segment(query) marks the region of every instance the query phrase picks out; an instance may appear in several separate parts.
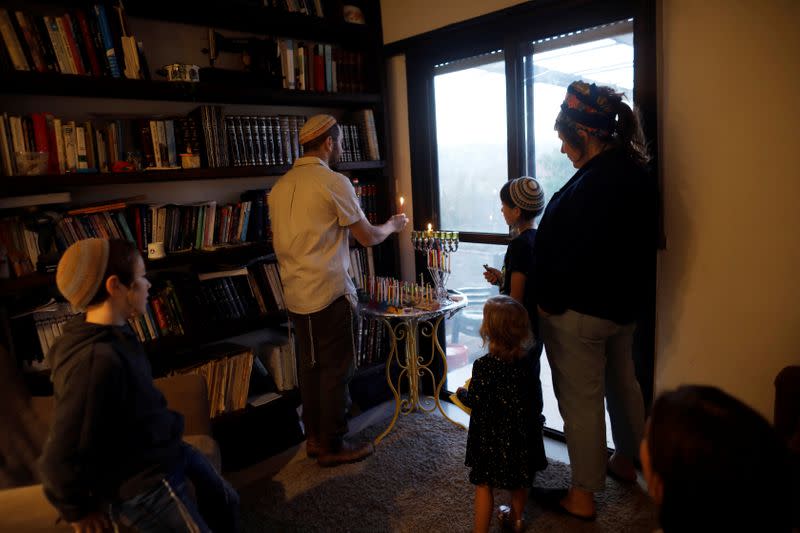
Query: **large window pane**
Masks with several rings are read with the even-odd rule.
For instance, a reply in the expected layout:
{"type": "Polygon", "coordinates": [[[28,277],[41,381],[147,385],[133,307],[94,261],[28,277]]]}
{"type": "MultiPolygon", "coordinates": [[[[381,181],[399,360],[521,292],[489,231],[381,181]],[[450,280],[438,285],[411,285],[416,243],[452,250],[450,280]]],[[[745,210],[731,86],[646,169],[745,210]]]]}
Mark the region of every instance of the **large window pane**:
{"type": "Polygon", "coordinates": [[[464,231],[508,234],[508,229],[497,207],[498,192],[507,178],[506,76],[503,52],[495,53],[437,66],[434,79],[436,118],[436,129],[441,223],[443,228],[464,231]]]}

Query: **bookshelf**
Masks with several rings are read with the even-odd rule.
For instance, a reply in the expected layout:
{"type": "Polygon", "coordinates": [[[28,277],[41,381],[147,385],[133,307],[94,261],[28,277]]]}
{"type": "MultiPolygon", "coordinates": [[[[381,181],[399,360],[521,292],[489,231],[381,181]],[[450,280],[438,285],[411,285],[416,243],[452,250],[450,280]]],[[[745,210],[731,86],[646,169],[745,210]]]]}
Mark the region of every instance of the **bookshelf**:
{"type": "Polygon", "coordinates": [[[190,102],[321,107],[335,107],[351,109],[382,103],[381,93],[323,93],[282,89],[270,89],[262,87],[213,82],[172,82],[103,77],[94,77],[49,73],[15,71],[1,75],[0,93],[12,94],[19,93],[47,96],[74,96],[90,98],[106,98],[190,102]]]}
{"type": "MultiPolygon", "coordinates": [[[[342,118],[365,108],[373,113],[382,159],[342,162],[337,170],[377,188],[376,217],[382,221],[391,213],[394,183],[387,178],[386,103],[379,1],[367,0],[359,3],[368,23],[364,25],[345,23],[341,16],[341,1],[323,0],[325,18],[277,9],[256,7],[234,0],[217,6],[185,1],[129,0],[124,5],[135,35],[142,38],[150,75],[148,79],[43,72],[0,69],[0,112],[17,115],[49,111],[79,121],[98,114],[137,114],[147,116],[186,115],[193,106],[218,104],[231,114],[276,115],[309,115],[325,111],[342,118]],[[208,65],[208,58],[199,53],[204,44],[195,38],[212,28],[224,32],[248,33],[263,37],[314,41],[344,47],[359,54],[362,82],[355,91],[304,90],[266,87],[257,81],[236,83],[202,80],[196,83],[166,81],[155,74],[174,44],[171,30],[178,28],[191,44],[175,48],[192,49],[192,54],[174,62],[208,65]]],[[[234,201],[240,192],[269,186],[290,168],[288,164],[165,169],[124,172],[77,172],[28,176],[10,174],[0,177],[0,197],[70,191],[75,206],[146,193],[148,203],[193,203],[203,200],[234,201]]],[[[268,313],[197,329],[181,337],[169,336],[145,343],[156,375],[203,361],[196,356],[208,345],[271,327],[285,328],[286,313],[268,313]]],[[[19,360],[26,344],[17,338],[32,333],[8,317],[47,297],[58,297],[52,273],[40,271],[0,280],[0,340],[19,360]]],[[[265,241],[201,250],[173,253],[160,260],[146,260],[148,272],[200,272],[228,265],[241,265],[272,253],[271,243],[265,241]]],[[[62,13],[94,4],[74,0],[52,1],[31,0],[4,5],[11,14],[18,10],[37,16],[62,13]]],[[[396,245],[390,239],[376,251],[376,267],[379,272],[396,273],[396,245]]],[[[25,377],[29,383],[46,381],[46,373],[39,372],[25,377]]],[[[250,420],[255,415],[226,417],[226,427],[235,419],[250,420]]],[[[0,217],[24,215],[25,211],[0,211],[0,217]]],[[[296,407],[297,397],[283,403],[296,407]]]]}
{"type": "MultiPolygon", "coordinates": [[[[111,173],[103,172],[82,174],[78,173],[29,176],[7,176],[0,179],[0,197],[13,196],[23,194],[32,194],[44,190],[78,189],[93,186],[205,180],[212,179],[216,180],[246,178],[253,176],[280,176],[290,169],[290,165],[277,165],[273,166],[249,166],[214,168],[160,170],[111,173]]],[[[371,161],[342,162],[338,167],[338,171],[349,172],[363,170],[382,170],[385,166],[385,160],[371,161]]]]}

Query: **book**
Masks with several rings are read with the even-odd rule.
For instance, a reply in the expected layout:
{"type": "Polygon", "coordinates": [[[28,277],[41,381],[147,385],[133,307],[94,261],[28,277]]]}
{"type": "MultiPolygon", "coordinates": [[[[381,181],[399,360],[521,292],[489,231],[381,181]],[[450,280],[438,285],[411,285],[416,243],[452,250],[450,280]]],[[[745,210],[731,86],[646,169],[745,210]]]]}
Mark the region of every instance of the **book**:
{"type": "MultiPolygon", "coordinates": [[[[456,393],[452,393],[449,397],[452,403],[461,409],[469,415],[471,415],[471,408],[468,407],[459,400],[456,393]]],[[[468,389],[470,384],[471,378],[467,379],[463,386],[464,388],[468,389]]]]}
{"type": "Polygon", "coordinates": [[[76,215],[96,213],[107,211],[111,211],[125,208],[130,204],[144,200],[145,196],[143,195],[129,197],[109,200],[101,202],[87,204],[82,207],[71,209],[67,211],[67,215],[73,216],[76,215]]]}
{"type": "Polygon", "coordinates": [[[29,71],[30,67],[26,59],[23,49],[13,25],[8,10],[4,8],[0,8],[0,35],[8,51],[14,67],[16,70],[29,71]]]}
{"type": "Polygon", "coordinates": [[[94,9],[98,22],[104,50],[110,69],[112,76],[116,78],[122,77],[110,27],[105,8],[103,4],[95,4],[94,9]]]}

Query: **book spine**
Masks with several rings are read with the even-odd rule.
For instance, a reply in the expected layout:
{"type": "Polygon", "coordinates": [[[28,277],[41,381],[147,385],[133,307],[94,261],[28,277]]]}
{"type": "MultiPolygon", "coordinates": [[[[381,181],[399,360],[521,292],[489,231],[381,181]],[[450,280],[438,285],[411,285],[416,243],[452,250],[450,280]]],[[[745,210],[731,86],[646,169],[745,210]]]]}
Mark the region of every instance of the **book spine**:
{"type": "Polygon", "coordinates": [[[106,13],[105,8],[102,4],[95,4],[94,9],[98,22],[106,57],[110,67],[111,75],[116,78],[121,78],[121,74],[109,24],[106,13]]]}
{"type": "Polygon", "coordinates": [[[70,73],[75,74],[84,74],[83,68],[69,24],[65,21],[65,16],[57,16],[54,19],[58,29],[58,33],[63,47],[66,51],[66,56],[70,66],[70,73]]]}
{"type": "Polygon", "coordinates": [[[78,74],[84,75],[91,74],[90,71],[89,59],[84,48],[82,36],[78,22],[74,15],[67,13],[63,14],[63,22],[68,42],[74,58],[78,74]]]}
{"type": "Polygon", "coordinates": [[[88,169],[87,149],[86,146],[85,129],[81,126],[76,126],[75,129],[77,164],[77,170],[88,169]]]}
{"type": "Polygon", "coordinates": [[[68,53],[60,36],[60,33],[58,25],[53,17],[45,16],[43,20],[48,32],[48,36],[52,45],[53,49],[55,53],[60,72],[68,74],[74,74],[68,53]]]}
{"type": "Polygon", "coordinates": [[[80,34],[89,64],[89,69],[92,75],[98,77],[102,75],[101,67],[97,55],[97,50],[95,46],[95,42],[92,36],[93,35],[85,12],[79,9],[75,11],[75,16],[77,20],[80,34]]]}
{"type": "Polygon", "coordinates": [[[46,72],[48,69],[45,61],[43,52],[37,39],[35,31],[32,24],[24,13],[17,10],[14,14],[32,59],[33,65],[38,72],[46,72]]]}
{"type": "Polygon", "coordinates": [[[0,33],[8,51],[15,70],[29,71],[30,69],[23,50],[13,26],[7,9],[1,7],[0,12],[0,33]]]}

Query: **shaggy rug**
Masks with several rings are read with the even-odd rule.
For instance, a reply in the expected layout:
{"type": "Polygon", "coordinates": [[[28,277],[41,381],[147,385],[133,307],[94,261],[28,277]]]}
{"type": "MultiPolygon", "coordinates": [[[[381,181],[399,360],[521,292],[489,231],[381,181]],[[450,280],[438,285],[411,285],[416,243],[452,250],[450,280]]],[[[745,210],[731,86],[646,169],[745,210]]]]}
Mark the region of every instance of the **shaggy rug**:
{"type": "MultiPolygon", "coordinates": [[[[243,531],[248,532],[446,532],[468,532],[472,528],[474,487],[468,482],[468,470],[463,464],[467,433],[439,416],[414,413],[399,418],[391,433],[379,444],[374,455],[359,463],[324,469],[305,456],[303,447],[272,477],[252,482],[240,488],[243,531]]],[[[542,509],[533,498],[529,499],[526,511],[529,532],[652,532],[656,525],[655,510],[644,491],[636,484],[621,484],[609,478],[604,491],[596,495],[598,518],[596,522],[587,523],[542,509]]],[[[569,480],[569,466],[552,460],[550,466],[537,476],[536,487],[567,487],[569,480]]],[[[364,441],[375,438],[389,424],[387,420],[364,429],[354,440],[364,441]]],[[[495,504],[507,502],[507,494],[495,495],[495,504]]],[[[495,519],[494,529],[499,530],[495,519]]]]}

